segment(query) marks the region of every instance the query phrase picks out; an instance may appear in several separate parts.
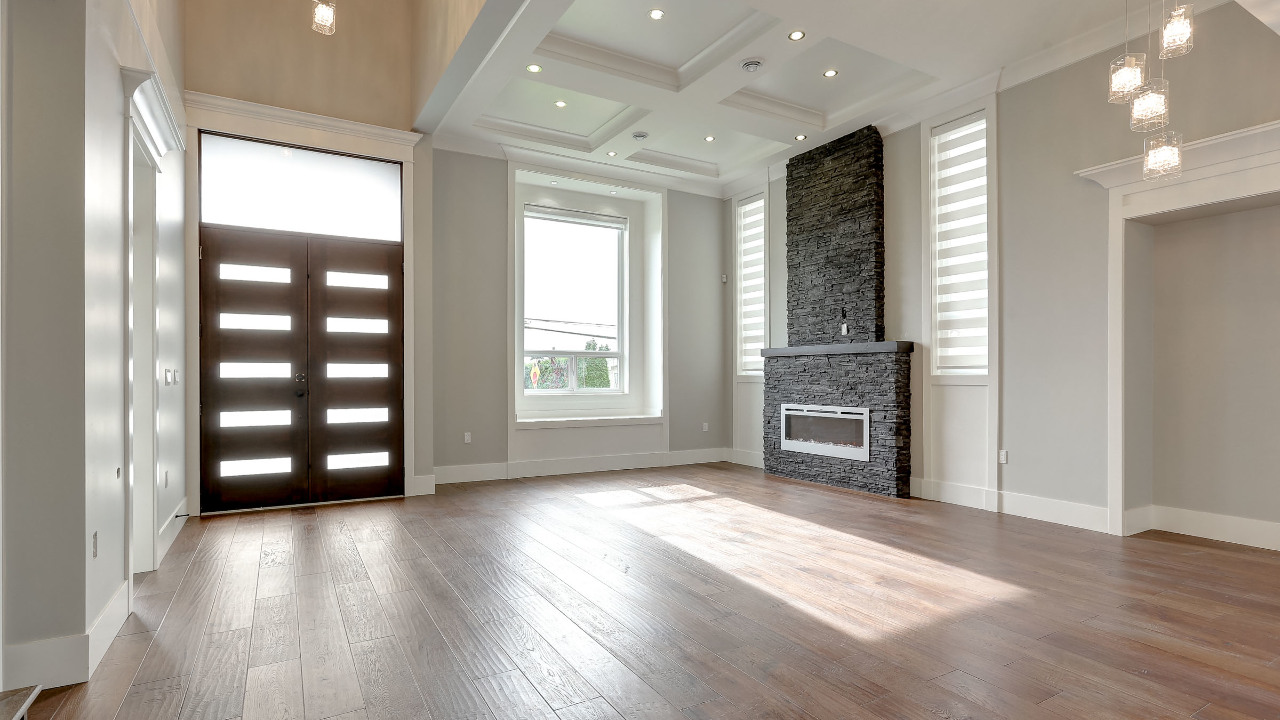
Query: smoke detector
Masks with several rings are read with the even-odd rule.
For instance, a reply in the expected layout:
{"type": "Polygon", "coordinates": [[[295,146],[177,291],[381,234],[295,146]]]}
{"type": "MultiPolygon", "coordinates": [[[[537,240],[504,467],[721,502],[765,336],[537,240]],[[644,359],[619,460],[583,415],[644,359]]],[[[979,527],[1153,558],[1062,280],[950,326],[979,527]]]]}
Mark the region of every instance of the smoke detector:
{"type": "Polygon", "coordinates": [[[758,58],[750,58],[743,61],[741,65],[742,70],[749,72],[755,72],[762,67],[763,61],[758,58]]]}
{"type": "Polygon", "coordinates": [[[638,141],[642,141],[648,138],[648,133],[643,131],[634,132],[632,136],[634,140],[638,141]]]}

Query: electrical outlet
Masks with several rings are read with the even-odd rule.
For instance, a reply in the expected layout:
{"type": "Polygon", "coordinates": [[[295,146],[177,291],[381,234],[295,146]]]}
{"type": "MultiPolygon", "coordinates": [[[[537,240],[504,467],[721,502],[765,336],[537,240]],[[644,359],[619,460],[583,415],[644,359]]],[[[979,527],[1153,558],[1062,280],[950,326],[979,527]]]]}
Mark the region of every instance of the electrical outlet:
{"type": "Polygon", "coordinates": [[[464,444],[471,444],[472,440],[472,436],[471,432],[464,432],[464,444]]]}
{"type": "Polygon", "coordinates": [[[999,464],[1007,464],[1009,458],[1007,450],[1000,450],[998,453],[998,460],[999,464]]]}
{"type": "Polygon", "coordinates": [[[172,385],[173,380],[172,369],[164,369],[164,385],[168,386],[172,385]]]}
{"type": "Polygon", "coordinates": [[[709,423],[704,422],[702,425],[702,431],[705,432],[709,431],[709,423]]]}
{"type": "Polygon", "coordinates": [[[180,373],[178,369],[173,369],[173,381],[175,385],[180,384],[180,373]]]}
{"type": "Polygon", "coordinates": [[[92,536],[92,556],[95,560],[98,556],[98,533],[99,532],[95,531],[92,536]]]}

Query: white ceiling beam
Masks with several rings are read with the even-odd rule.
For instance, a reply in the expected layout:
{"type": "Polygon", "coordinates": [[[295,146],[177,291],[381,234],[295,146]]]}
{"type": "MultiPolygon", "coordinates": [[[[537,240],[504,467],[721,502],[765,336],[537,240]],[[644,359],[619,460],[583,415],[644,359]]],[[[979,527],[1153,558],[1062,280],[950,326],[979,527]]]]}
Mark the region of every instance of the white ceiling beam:
{"type": "Polygon", "coordinates": [[[1280,34],[1280,0],[1237,0],[1239,4],[1274,31],[1280,34]]]}

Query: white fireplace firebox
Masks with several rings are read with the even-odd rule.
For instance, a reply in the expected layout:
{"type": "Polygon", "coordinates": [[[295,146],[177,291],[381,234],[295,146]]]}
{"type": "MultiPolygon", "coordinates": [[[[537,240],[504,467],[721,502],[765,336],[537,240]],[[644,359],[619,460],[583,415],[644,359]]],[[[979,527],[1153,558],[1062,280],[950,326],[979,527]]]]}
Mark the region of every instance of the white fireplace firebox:
{"type": "Polygon", "coordinates": [[[869,461],[869,411],[865,408],[783,404],[781,408],[781,450],[792,451],[864,461],[869,461]]]}

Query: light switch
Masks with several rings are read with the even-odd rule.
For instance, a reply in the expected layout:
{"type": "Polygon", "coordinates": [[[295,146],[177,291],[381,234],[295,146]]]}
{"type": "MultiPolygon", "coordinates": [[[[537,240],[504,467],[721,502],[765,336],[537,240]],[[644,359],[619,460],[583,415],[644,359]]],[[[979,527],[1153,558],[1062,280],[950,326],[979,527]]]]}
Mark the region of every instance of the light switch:
{"type": "Polygon", "coordinates": [[[173,375],[173,384],[176,385],[180,383],[180,372],[177,368],[172,371],[173,375]]]}
{"type": "Polygon", "coordinates": [[[171,385],[173,381],[172,370],[166,368],[164,371],[164,384],[167,386],[171,385]]]}

